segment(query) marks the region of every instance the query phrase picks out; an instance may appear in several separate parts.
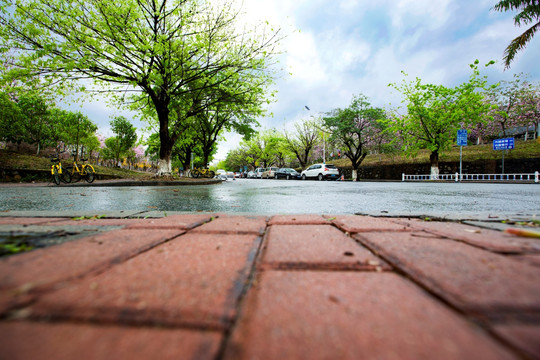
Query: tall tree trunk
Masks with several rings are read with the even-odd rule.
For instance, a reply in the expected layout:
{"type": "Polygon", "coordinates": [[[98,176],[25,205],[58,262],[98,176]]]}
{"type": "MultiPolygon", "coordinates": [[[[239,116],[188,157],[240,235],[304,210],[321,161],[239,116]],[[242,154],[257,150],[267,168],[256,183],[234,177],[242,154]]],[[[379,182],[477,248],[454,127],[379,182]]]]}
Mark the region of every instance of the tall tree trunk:
{"type": "Polygon", "coordinates": [[[171,156],[174,143],[170,135],[169,130],[169,111],[167,108],[167,106],[159,108],[156,106],[160,127],[159,135],[160,139],[159,167],[157,174],[158,176],[167,175],[171,175],[171,156]]]}
{"type": "Polygon", "coordinates": [[[352,180],[354,181],[358,181],[358,169],[360,165],[367,155],[367,153],[363,153],[360,158],[356,158],[355,157],[354,162],[352,158],[350,158],[352,166],[352,180]]]}
{"type": "Polygon", "coordinates": [[[439,178],[439,157],[438,150],[432,151],[432,152],[430,156],[431,170],[430,179],[433,180],[438,180],[439,178]]]}

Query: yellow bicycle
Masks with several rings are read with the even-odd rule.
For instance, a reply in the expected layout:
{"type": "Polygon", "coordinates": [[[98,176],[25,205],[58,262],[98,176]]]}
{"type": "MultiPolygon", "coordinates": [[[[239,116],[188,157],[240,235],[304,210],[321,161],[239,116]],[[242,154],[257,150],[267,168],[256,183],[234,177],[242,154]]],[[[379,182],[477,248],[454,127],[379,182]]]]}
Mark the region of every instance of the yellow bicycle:
{"type": "MultiPolygon", "coordinates": [[[[88,183],[92,183],[95,179],[95,171],[92,165],[84,163],[82,164],[77,164],[77,162],[74,158],[73,165],[74,166],[66,167],[66,171],[70,172],[71,178],[70,180],[76,177],[78,179],[75,181],[79,181],[84,178],[88,183]]],[[[89,160],[81,158],[80,161],[85,162],[89,160]]]]}
{"type": "Polygon", "coordinates": [[[59,157],[59,153],[55,157],[51,158],[51,162],[53,163],[51,167],[51,173],[53,181],[56,185],[60,185],[61,182],[67,183],[71,182],[71,174],[67,171],[63,171],[61,162],[59,157]]]}
{"type": "Polygon", "coordinates": [[[214,178],[215,176],[215,172],[211,170],[207,169],[206,169],[195,168],[191,170],[191,176],[194,178],[204,177],[205,178],[214,178]]]}

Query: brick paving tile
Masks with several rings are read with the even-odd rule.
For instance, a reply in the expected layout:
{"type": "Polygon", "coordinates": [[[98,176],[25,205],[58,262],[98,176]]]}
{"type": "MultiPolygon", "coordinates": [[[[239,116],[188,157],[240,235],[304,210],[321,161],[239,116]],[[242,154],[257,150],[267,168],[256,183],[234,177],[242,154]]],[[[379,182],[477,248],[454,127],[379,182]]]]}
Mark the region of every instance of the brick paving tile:
{"type": "Polygon", "coordinates": [[[162,324],[195,326],[217,329],[227,326],[235,314],[237,302],[252,265],[261,239],[255,235],[196,234],[188,233],[114,267],[96,276],[89,277],[55,292],[42,296],[31,310],[34,317],[73,318],[104,322],[116,321],[137,324],[162,324]]]}
{"type": "Polygon", "coordinates": [[[385,219],[366,216],[350,215],[352,216],[337,216],[331,220],[335,225],[344,231],[351,233],[381,231],[410,231],[410,226],[401,224],[385,219]]]}
{"type": "Polygon", "coordinates": [[[500,336],[527,355],[532,359],[540,359],[540,324],[506,324],[502,325],[494,326],[494,331],[500,336]]]}
{"type": "Polygon", "coordinates": [[[386,263],[354,240],[333,226],[329,225],[271,225],[268,232],[264,257],[263,266],[269,265],[274,268],[280,268],[285,269],[298,268],[371,269],[375,270],[390,269],[386,263]]]}
{"type": "Polygon", "coordinates": [[[300,271],[265,271],[257,279],[255,288],[248,294],[246,307],[234,331],[225,351],[225,359],[359,359],[366,358],[389,359],[505,359],[514,357],[473,324],[464,320],[413,284],[393,273],[300,271]]]}
{"type": "Polygon", "coordinates": [[[272,217],[269,221],[269,225],[301,225],[299,224],[308,225],[317,225],[328,224],[331,222],[320,215],[310,214],[304,214],[302,215],[276,215],[272,217]]]}
{"type": "Polygon", "coordinates": [[[453,240],[424,237],[422,233],[362,233],[354,236],[360,241],[387,260],[394,266],[401,269],[422,284],[462,309],[481,312],[514,310],[540,310],[540,272],[538,268],[502,255],[484,250],[453,240]]]}
{"type": "Polygon", "coordinates": [[[452,222],[436,222],[424,221],[416,219],[411,220],[399,219],[397,222],[406,224],[418,229],[421,229],[440,236],[460,240],[476,246],[497,252],[510,253],[516,253],[533,252],[540,253],[540,241],[535,239],[520,237],[494,230],[485,229],[473,226],[452,222]]]}
{"type": "Polygon", "coordinates": [[[125,229],[101,233],[97,235],[26,253],[0,260],[0,312],[5,310],[9,304],[27,300],[26,295],[30,290],[49,285],[61,281],[79,277],[89,272],[101,270],[174,237],[184,232],[179,230],[157,230],[144,234],[137,230],[128,230],[125,229]]]}
{"type": "Polygon", "coordinates": [[[222,335],[216,332],[200,331],[192,331],[177,329],[140,328],[113,326],[96,326],[84,324],[61,324],[7,322],[0,324],[0,358],[14,360],[40,359],[45,360],[111,360],[128,359],[132,360],[143,359],[214,359],[219,350],[222,335]]]}
{"type": "Polygon", "coordinates": [[[191,229],[212,220],[213,216],[208,214],[183,214],[181,215],[173,215],[162,218],[156,219],[142,219],[134,224],[129,226],[131,228],[168,228],[191,229]]]}
{"type": "Polygon", "coordinates": [[[518,255],[510,257],[519,261],[522,261],[534,266],[540,267],[540,254],[531,254],[529,255],[518,255]]]}
{"type": "Polygon", "coordinates": [[[256,234],[261,235],[264,233],[266,226],[266,218],[261,216],[234,216],[222,215],[217,218],[193,230],[194,232],[217,233],[240,234],[256,234]]]}

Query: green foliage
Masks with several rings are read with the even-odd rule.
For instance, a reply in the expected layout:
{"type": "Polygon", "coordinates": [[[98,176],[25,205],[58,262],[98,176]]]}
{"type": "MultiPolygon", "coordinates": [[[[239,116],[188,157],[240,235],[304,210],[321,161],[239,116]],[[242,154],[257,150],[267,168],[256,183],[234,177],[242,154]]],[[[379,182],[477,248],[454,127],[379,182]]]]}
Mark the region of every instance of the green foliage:
{"type": "Polygon", "coordinates": [[[335,109],[328,114],[323,120],[326,127],[330,132],[330,141],[334,141],[340,148],[344,150],[344,154],[350,159],[353,170],[357,170],[363,160],[367,155],[370,147],[380,149],[381,145],[385,138],[384,129],[384,122],[386,115],[384,109],[372,107],[368,99],[365,95],[358,95],[353,97],[350,106],[344,109],[335,109]]]}
{"type": "Polygon", "coordinates": [[[136,129],[124,116],[119,116],[114,118],[110,121],[111,129],[116,136],[105,140],[106,150],[104,150],[104,157],[107,159],[114,159],[117,165],[123,157],[127,157],[130,155],[129,150],[135,145],[137,138],[136,129]]]}
{"type": "Polygon", "coordinates": [[[0,138],[4,141],[19,143],[24,142],[37,145],[37,154],[44,146],[57,146],[60,142],[67,146],[72,146],[78,150],[80,145],[84,145],[89,151],[97,149],[99,143],[95,134],[97,127],[90,119],[81,113],[64,110],[57,108],[47,96],[47,92],[43,93],[39,90],[22,86],[14,88],[9,88],[0,93],[0,127],[1,133],[0,138]]]}
{"type": "Polygon", "coordinates": [[[0,243],[0,256],[7,256],[17,254],[23,252],[29,251],[33,249],[33,246],[31,246],[23,242],[24,243],[14,242],[16,243],[11,243],[7,242],[9,243],[0,243]]]}
{"type": "Polygon", "coordinates": [[[118,116],[111,120],[110,123],[112,132],[116,135],[120,148],[124,151],[134,146],[137,140],[136,129],[126,118],[122,116],[118,116]]]}
{"type": "Polygon", "coordinates": [[[253,169],[260,167],[268,167],[272,166],[283,167],[291,161],[294,157],[294,153],[290,151],[287,141],[284,134],[274,129],[260,131],[248,139],[243,139],[238,147],[228,153],[225,163],[225,169],[236,171],[241,167],[247,166],[253,169]]]}
{"type": "Polygon", "coordinates": [[[22,115],[20,109],[15,101],[13,101],[9,93],[4,92],[0,92],[0,140],[9,142],[20,143],[24,140],[24,129],[22,121],[20,121],[22,115]]]}
{"type": "MultiPolygon", "coordinates": [[[[219,104],[238,107],[232,112],[239,119],[242,108],[254,116],[262,113],[262,104],[268,100],[267,91],[275,74],[271,68],[278,53],[279,30],[275,31],[264,25],[251,28],[237,26],[238,14],[234,1],[220,1],[217,5],[210,1],[188,0],[143,2],[135,0],[126,0],[121,2],[48,0],[28,0],[14,3],[11,10],[2,12],[0,19],[4,49],[19,49],[17,65],[10,70],[10,79],[23,79],[38,73],[43,78],[62,83],[83,78],[90,78],[100,85],[109,85],[119,104],[125,104],[126,93],[131,94],[131,103],[143,110],[145,117],[157,120],[159,130],[161,163],[169,162],[173,147],[186,128],[185,121],[219,104]]],[[[242,129],[245,124],[239,123],[231,126],[242,129]]]]}
{"type": "Polygon", "coordinates": [[[494,7],[495,10],[500,11],[518,10],[520,11],[514,18],[515,25],[520,27],[534,24],[520,35],[511,41],[511,42],[505,50],[504,59],[505,68],[509,68],[511,63],[519,51],[525,48],[525,46],[529,43],[540,28],[540,6],[538,1],[524,0],[500,0],[494,7]]]}
{"type": "Polygon", "coordinates": [[[23,124],[25,137],[24,139],[28,144],[37,144],[37,153],[39,155],[40,147],[44,145],[51,145],[52,131],[54,131],[53,119],[50,118],[49,113],[49,107],[44,98],[33,92],[25,92],[20,94],[19,93],[18,106],[21,111],[19,121],[23,124]]]}
{"type": "Polygon", "coordinates": [[[88,139],[95,135],[96,130],[97,132],[97,126],[85,115],[80,112],[74,112],[61,110],[56,113],[60,117],[56,119],[59,126],[58,130],[60,139],[65,145],[69,145],[75,148],[74,152],[77,160],[78,159],[80,150],[82,150],[82,144],[93,141],[88,139]]]}
{"type": "Polygon", "coordinates": [[[295,155],[302,168],[306,167],[312,154],[313,147],[320,141],[322,135],[320,129],[322,125],[319,119],[308,119],[295,124],[295,131],[291,134],[285,131],[285,140],[289,151],[295,155]]]}
{"type": "MultiPolygon", "coordinates": [[[[489,110],[490,105],[484,101],[484,95],[480,91],[486,89],[486,77],[480,77],[478,66],[478,59],[471,66],[473,73],[467,82],[452,88],[441,85],[425,84],[418,78],[409,82],[403,80],[402,84],[389,84],[403,95],[407,113],[403,115],[395,114],[386,124],[391,132],[395,133],[397,139],[402,142],[403,150],[412,157],[419,149],[430,149],[432,168],[438,168],[438,159],[440,153],[450,148],[456,137],[457,130],[485,121],[483,115],[489,110]]],[[[492,65],[492,61],[485,66],[492,65]]]]}

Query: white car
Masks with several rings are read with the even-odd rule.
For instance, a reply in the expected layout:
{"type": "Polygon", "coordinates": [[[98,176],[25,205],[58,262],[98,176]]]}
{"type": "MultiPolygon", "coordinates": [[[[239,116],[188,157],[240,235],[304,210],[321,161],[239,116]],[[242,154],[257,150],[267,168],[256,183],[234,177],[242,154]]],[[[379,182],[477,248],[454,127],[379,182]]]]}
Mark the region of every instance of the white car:
{"type": "Polygon", "coordinates": [[[262,173],[266,170],[263,168],[258,168],[253,172],[255,172],[255,176],[254,177],[259,179],[262,178],[262,173]]]}
{"type": "Polygon", "coordinates": [[[302,181],[310,178],[314,179],[323,180],[329,180],[327,179],[335,180],[339,179],[339,170],[335,165],[331,164],[326,164],[320,163],[322,164],[315,164],[302,171],[301,175],[302,181]]]}
{"type": "Polygon", "coordinates": [[[216,172],[216,176],[215,177],[222,180],[227,180],[226,171],[222,169],[218,169],[216,172]]]}

